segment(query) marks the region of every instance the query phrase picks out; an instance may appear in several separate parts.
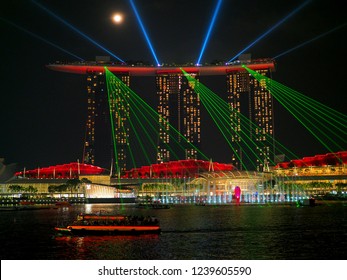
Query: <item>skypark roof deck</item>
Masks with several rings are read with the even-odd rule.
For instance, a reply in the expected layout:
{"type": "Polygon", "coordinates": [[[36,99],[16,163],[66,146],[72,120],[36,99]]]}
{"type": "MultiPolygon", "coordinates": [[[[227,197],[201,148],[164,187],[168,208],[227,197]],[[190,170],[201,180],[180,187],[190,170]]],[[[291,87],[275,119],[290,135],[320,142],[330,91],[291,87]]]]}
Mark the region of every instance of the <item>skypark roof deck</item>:
{"type": "Polygon", "coordinates": [[[78,74],[84,74],[92,72],[104,72],[105,65],[112,73],[126,73],[132,76],[152,76],[169,73],[168,74],[182,73],[181,68],[190,73],[199,73],[200,76],[219,75],[225,75],[231,72],[247,71],[241,66],[244,64],[249,68],[253,70],[270,69],[274,71],[275,69],[275,62],[270,59],[261,59],[246,63],[235,63],[222,65],[206,65],[198,66],[194,65],[170,66],[145,66],[113,64],[109,62],[105,63],[99,62],[87,62],[69,63],[65,64],[61,63],[55,63],[46,65],[47,68],[56,71],[78,74]]]}

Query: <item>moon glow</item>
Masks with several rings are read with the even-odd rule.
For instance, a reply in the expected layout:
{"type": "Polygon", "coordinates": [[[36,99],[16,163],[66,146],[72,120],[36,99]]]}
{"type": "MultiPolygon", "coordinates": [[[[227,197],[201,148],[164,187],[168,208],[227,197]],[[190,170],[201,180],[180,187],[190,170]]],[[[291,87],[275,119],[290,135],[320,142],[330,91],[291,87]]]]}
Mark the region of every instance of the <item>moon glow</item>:
{"type": "Polygon", "coordinates": [[[119,13],[117,13],[113,15],[112,18],[113,22],[117,24],[120,24],[123,20],[123,16],[119,13]]]}

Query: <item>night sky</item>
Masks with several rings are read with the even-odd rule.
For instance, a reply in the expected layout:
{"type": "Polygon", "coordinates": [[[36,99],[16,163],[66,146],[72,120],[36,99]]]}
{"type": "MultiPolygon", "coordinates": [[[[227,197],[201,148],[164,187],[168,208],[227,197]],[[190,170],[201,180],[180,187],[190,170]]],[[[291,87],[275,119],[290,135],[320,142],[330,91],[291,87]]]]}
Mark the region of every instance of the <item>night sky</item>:
{"type": "MultiPolygon", "coordinates": [[[[86,60],[94,60],[96,56],[108,54],[44,11],[31,1],[12,0],[2,4],[0,26],[1,33],[0,158],[5,158],[6,163],[18,163],[18,170],[24,166],[28,169],[81,160],[87,112],[86,77],[82,75],[68,74],[48,70],[45,65],[57,61],[77,61],[74,57],[26,32],[28,31],[86,60]]],[[[277,67],[273,79],[347,115],[345,78],[346,52],[346,26],[276,59],[277,67]]],[[[130,4],[128,0],[72,0],[68,1],[54,0],[39,0],[37,1],[125,61],[138,60],[155,64],[154,59],[148,47],[130,4]],[[124,15],[124,23],[117,25],[112,22],[111,17],[116,11],[124,15]]],[[[160,62],[170,63],[196,62],[217,1],[207,0],[134,0],[160,62]]],[[[233,57],[305,1],[251,0],[224,0],[217,18],[201,62],[227,61],[233,57]]],[[[347,16],[341,0],[312,0],[309,4],[248,50],[254,58],[274,57],[283,52],[347,22],[347,16]]],[[[275,108],[275,138],[301,157],[328,152],[293,117],[277,104],[275,108]]],[[[207,151],[215,161],[229,162],[230,155],[221,143],[221,136],[206,129],[210,126],[207,120],[202,126],[202,138],[207,151]]],[[[136,78],[131,81],[132,89],[150,102],[156,99],[154,77],[136,78]]],[[[219,94],[225,93],[225,77],[202,77],[200,81],[219,94]]]]}

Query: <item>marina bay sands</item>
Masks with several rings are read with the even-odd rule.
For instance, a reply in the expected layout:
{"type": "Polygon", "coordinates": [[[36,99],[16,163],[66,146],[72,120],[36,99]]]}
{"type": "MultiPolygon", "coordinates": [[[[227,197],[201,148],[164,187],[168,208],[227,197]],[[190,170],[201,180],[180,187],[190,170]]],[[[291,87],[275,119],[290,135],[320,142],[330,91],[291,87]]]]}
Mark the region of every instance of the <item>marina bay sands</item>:
{"type": "Polygon", "coordinates": [[[2,261],[1,279],[63,277],[88,280],[100,276],[118,276],[122,278],[165,279],[216,279],[237,276],[255,279],[288,279],[341,278],[346,269],[341,261],[347,259],[347,117],[345,76],[346,54],[343,38],[347,26],[344,2],[337,0],[250,1],[234,0],[117,0],[87,1],[31,0],[27,1],[3,1],[0,18],[2,39],[0,170],[0,254],[2,261]]]}
{"type": "MultiPolygon", "coordinates": [[[[176,142],[182,145],[191,146],[183,148],[177,147],[175,152],[179,157],[174,159],[202,159],[206,157],[202,151],[198,156],[198,151],[202,142],[201,135],[202,124],[201,111],[201,94],[196,94],[189,80],[185,78],[184,71],[198,82],[200,76],[209,75],[224,75],[226,79],[226,96],[225,100],[236,112],[244,114],[249,118],[248,123],[256,123],[259,127],[256,133],[249,131],[246,136],[260,143],[264,143],[264,135],[273,136],[273,102],[268,90],[255,79],[241,66],[241,62],[223,65],[197,66],[165,66],[155,67],[151,66],[123,65],[112,64],[107,56],[104,61],[96,61],[92,63],[54,64],[47,65],[48,69],[72,73],[83,74],[87,76],[88,115],[86,127],[86,140],[84,149],[83,162],[93,164],[98,163],[97,153],[103,154],[95,148],[98,141],[104,141],[103,149],[108,149],[104,139],[98,139],[98,124],[102,125],[97,116],[105,115],[99,110],[111,111],[113,128],[110,123],[108,127],[109,131],[115,130],[114,139],[114,158],[108,161],[116,164],[115,158],[117,158],[120,173],[125,172],[131,164],[127,146],[135,137],[134,133],[129,139],[130,132],[130,121],[125,118],[136,118],[131,114],[136,114],[135,107],[130,113],[130,105],[126,104],[129,92],[132,76],[155,76],[156,92],[146,94],[157,97],[157,124],[152,124],[157,127],[157,132],[154,131],[154,137],[160,138],[156,150],[156,158],[158,163],[167,162],[175,158],[173,152],[170,156],[169,146],[176,142]],[[116,95],[124,94],[123,98],[110,100],[111,108],[107,104],[107,84],[108,76],[105,71],[117,76],[126,87],[112,89],[116,95]],[[262,108],[256,104],[263,104],[262,108]],[[166,122],[160,126],[161,121],[166,122]],[[119,121],[123,118],[123,122],[119,121]]],[[[230,158],[235,166],[242,168],[241,162],[242,150],[238,147],[242,141],[240,133],[241,117],[234,114],[234,119],[230,118],[231,131],[239,135],[233,137],[233,145],[230,158]]],[[[249,68],[259,71],[270,78],[276,64],[270,59],[262,59],[251,61],[250,56],[243,63],[247,63],[249,68]]],[[[270,161],[270,151],[275,151],[271,141],[262,149],[257,149],[258,159],[254,159],[255,165],[246,167],[257,170],[262,170],[265,161],[270,161]]],[[[132,167],[137,167],[134,162],[132,167]]],[[[114,165],[114,170],[118,169],[114,165]]],[[[133,127],[133,129],[142,129],[133,127]]]]}
{"type": "MultiPolygon", "coordinates": [[[[326,194],[326,185],[317,188],[313,183],[317,181],[333,182],[333,189],[345,192],[346,186],[340,188],[345,180],[347,152],[341,150],[324,155],[315,155],[301,159],[293,157],[294,153],[277,141],[274,136],[274,98],[282,99],[278,95],[288,91],[284,86],[278,86],[272,77],[276,69],[276,62],[271,59],[251,59],[251,55],[243,55],[232,63],[221,63],[214,65],[162,65],[158,66],[118,63],[112,62],[109,57],[96,57],[96,61],[48,64],[47,68],[54,71],[85,75],[86,79],[87,116],[85,140],[83,144],[83,154],[81,162],[17,172],[16,176],[33,180],[43,178],[60,181],[75,178],[84,178],[92,184],[85,184],[74,196],[76,201],[93,201],[107,199],[122,201],[149,196],[153,199],[168,203],[231,203],[235,197],[235,190],[240,189],[240,201],[261,203],[270,202],[292,202],[319,194],[326,194]],[[229,147],[230,161],[226,163],[212,162],[213,155],[206,155],[201,148],[205,139],[201,136],[204,120],[201,114],[201,108],[206,110],[221,134],[220,138],[227,142],[229,147]],[[226,92],[221,98],[200,82],[200,76],[224,76],[226,92]],[[131,89],[132,78],[137,76],[150,78],[155,84],[156,92],[147,92],[143,98],[131,89]],[[144,100],[148,95],[156,97],[156,111],[144,100]]],[[[41,192],[47,192],[49,186],[53,186],[51,182],[41,187],[41,192]]],[[[8,187],[15,182],[8,182],[8,187]]],[[[208,143],[213,146],[217,143],[208,143]]]]}
{"type": "MultiPolygon", "coordinates": [[[[293,9],[229,60],[221,60],[210,63],[203,63],[203,56],[222,3],[218,0],[216,4],[196,63],[161,63],[134,2],[129,3],[153,59],[154,64],[138,61],[126,61],[44,5],[32,0],[36,7],[102,51],[106,56],[98,56],[93,60],[87,60],[4,18],[4,22],[62,51],[78,60],[74,62],[58,62],[46,64],[46,68],[58,72],[85,76],[85,92],[86,116],[85,123],[79,125],[85,127],[84,141],[81,145],[82,154],[76,162],[67,163],[16,172],[13,179],[2,170],[3,193],[7,193],[14,188],[25,188],[37,183],[31,180],[49,179],[54,181],[39,186],[39,193],[51,193],[60,184],[60,180],[86,179],[90,184],[78,182],[79,188],[65,192],[64,196],[81,198],[104,197],[113,198],[128,194],[119,194],[124,186],[135,197],[147,195],[169,201],[178,196],[185,197],[194,203],[201,196],[210,203],[218,200],[224,203],[231,202],[235,195],[235,190],[239,188],[242,194],[239,198],[249,202],[284,201],[296,201],[311,194],[346,193],[346,156],[345,137],[347,125],[345,115],[277,81],[275,76],[277,65],[275,59],[305,45],[301,44],[272,58],[254,58],[247,51],[309,5],[311,1],[305,1],[293,9]],[[286,110],[324,149],[325,153],[307,155],[303,158],[297,155],[294,147],[289,148],[278,140],[275,124],[276,106],[286,110]],[[223,91],[216,93],[210,88],[217,84],[208,85],[203,83],[203,78],[208,76],[223,77],[223,91]],[[149,79],[153,85],[152,89],[142,88],[134,90],[137,78],[149,79]],[[321,185],[317,188],[314,184],[318,180],[322,180],[332,187],[329,191],[321,185]],[[224,156],[224,162],[215,162],[217,148],[224,156]]],[[[307,44],[343,28],[343,24],[308,41],[307,44]]],[[[112,19],[118,26],[122,24],[123,14],[117,13],[112,19]]],[[[126,46],[117,42],[120,48],[126,46]]]]}

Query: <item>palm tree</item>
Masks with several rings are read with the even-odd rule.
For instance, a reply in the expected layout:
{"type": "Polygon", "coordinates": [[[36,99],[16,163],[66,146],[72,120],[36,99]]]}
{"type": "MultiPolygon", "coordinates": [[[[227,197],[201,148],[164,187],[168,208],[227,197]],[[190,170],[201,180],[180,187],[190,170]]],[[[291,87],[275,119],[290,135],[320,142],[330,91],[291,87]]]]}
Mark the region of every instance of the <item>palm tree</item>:
{"type": "Polygon", "coordinates": [[[12,192],[18,192],[16,193],[23,191],[23,187],[19,185],[10,185],[9,187],[9,191],[12,192]]]}
{"type": "Polygon", "coordinates": [[[24,190],[26,193],[29,193],[29,198],[30,196],[30,194],[37,193],[38,192],[37,188],[34,188],[34,187],[30,185],[30,187],[29,185],[26,189],[25,187],[24,190]]]}
{"type": "Polygon", "coordinates": [[[66,184],[70,190],[71,194],[72,194],[72,193],[77,191],[79,186],[81,182],[78,178],[73,178],[75,179],[69,179],[66,183],[66,184]]]}

